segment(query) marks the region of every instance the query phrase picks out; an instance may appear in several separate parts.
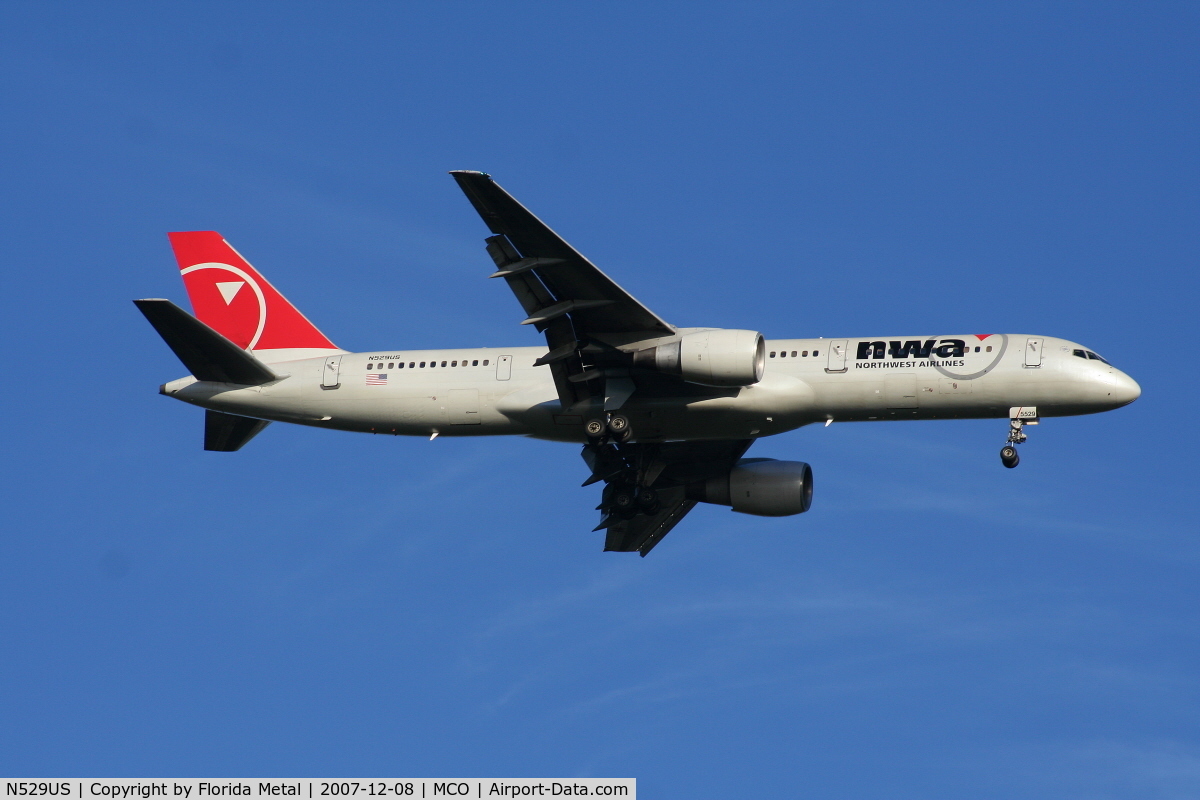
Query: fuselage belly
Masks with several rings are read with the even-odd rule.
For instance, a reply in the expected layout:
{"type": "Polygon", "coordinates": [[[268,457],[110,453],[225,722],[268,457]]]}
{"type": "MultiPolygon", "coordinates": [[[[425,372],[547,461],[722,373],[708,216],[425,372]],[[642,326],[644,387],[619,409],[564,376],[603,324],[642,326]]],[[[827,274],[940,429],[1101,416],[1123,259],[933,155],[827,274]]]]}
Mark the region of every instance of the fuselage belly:
{"type": "MultiPolygon", "coordinates": [[[[753,438],[780,433],[817,422],[1008,417],[1011,407],[1034,406],[1041,417],[1097,413],[1127,404],[1138,396],[1137,384],[1121,371],[1100,360],[1081,357],[1082,346],[1057,338],[999,334],[931,340],[968,342],[945,358],[933,352],[878,347],[883,343],[932,341],[923,337],[880,337],[876,339],[802,339],[768,340],[769,357],[764,378],[756,384],[724,390],[706,389],[691,397],[636,390],[619,408],[630,419],[638,441],[753,438]],[[1026,342],[1039,342],[1038,364],[1027,363],[1026,342]]],[[[339,356],[333,386],[323,357],[269,363],[281,379],[262,386],[244,387],[185,378],[164,386],[164,393],[202,407],[239,415],[352,431],[400,435],[482,436],[519,435],[572,442],[584,442],[583,421],[592,408],[563,408],[548,366],[533,366],[545,348],[526,348],[348,353],[339,356]]]]}

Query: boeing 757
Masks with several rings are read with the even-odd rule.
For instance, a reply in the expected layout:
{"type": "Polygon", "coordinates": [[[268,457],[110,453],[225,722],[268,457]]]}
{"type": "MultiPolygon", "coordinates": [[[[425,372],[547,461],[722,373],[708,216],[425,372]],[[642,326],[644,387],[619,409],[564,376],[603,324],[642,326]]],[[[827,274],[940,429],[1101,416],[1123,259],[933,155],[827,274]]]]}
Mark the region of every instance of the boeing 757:
{"type": "Polygon", "coordinates": [[[1091,349],[1072,341],[1035,334],[944,334],[767,340],[757,331],[671,325],[630,295],[482,172],[456,171],[451,173],[492,234],[484,240],[497,277],[509,286],[525,313],[523,323],[545,336],[546,346],[351,352],[338,348],[215,231],[169,233],[195,316],[162,298],[133,301],[191,374],[160,386],[160,393],[205,409],[204,449],[235,452],[273,421],[356,432],[421,437],[519,435],[579,444],[589,473],[584,485],[603,483],[598,530],[605,531],[605,550],[647,553],[699,502],[729,506],[736,512],[767,516],[790,516],[809,510],[813,492],[812,468],[804,462],[744,457],[755,440],[810,425],[836,422],[991,418],[1008,420],[1002,465],[1014,468],[1028,427],[1045,418],[1102,412],[1129,404],[1141,394],[1138,384],[1091,349]]]}

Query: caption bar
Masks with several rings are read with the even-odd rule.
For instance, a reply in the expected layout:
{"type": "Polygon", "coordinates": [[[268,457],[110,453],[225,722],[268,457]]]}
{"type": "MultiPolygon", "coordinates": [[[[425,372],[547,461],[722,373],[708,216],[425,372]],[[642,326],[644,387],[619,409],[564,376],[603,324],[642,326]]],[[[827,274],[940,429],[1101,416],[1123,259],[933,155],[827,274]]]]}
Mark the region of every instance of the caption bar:
{"type": "Polygon", "coordinates": [[[371,798],[516,798],[539,797],[600,797],[636,799],[636,779],[367,779],[345,780],[312,779],[109,779],[33,780],[1,779],[5,798],[73,798],[77,800],[149,800],[160,798],[175,800],[210,800],[214,798],[371,798]]]}

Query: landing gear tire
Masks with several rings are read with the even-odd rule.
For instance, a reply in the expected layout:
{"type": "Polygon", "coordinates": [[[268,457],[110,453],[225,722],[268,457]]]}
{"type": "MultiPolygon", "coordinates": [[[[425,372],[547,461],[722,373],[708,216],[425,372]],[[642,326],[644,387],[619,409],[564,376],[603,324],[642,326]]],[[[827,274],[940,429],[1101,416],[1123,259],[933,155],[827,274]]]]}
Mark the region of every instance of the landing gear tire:
{"type": "Polygon", "coordinates": [[[606,422],[602,419],[597,418],[586,421],[585,425],[585,433],[589,440],[594,441],[598,441],[603,438],[606,431],[606,422]]]}
{"type": "Polygon", "coordinates": [[[653,489],[649,487],[643,487],[637,497],[637,503],[640,510],[646,514],[653,514],[658,510],[659,502],[658,493],[653,489]]]}
{"type": "Polygon", "coordinates": [[[1019,463],[1019,455],[1015,447],[1011,445],[1006,445],[1000,452],[1001,461],[1006,468],[1015,468],[1019,463]]]}
{"type": "Polygon", "coordinates": [[[620,516],[627,517],[632,516],[636,513],[638,501],[636,492],[634,487],[630,486],[620,486],[615,489],[612,495],[611,503],[613,511],[620,516]]]}
{"type": "Polygon", "coordinates": [[[608,420],[607,427],[613,439],[619,443],[623,443],[629,440],[632,436],[632,432],[629,420],[624,415],[614,414],[608,420]]]}

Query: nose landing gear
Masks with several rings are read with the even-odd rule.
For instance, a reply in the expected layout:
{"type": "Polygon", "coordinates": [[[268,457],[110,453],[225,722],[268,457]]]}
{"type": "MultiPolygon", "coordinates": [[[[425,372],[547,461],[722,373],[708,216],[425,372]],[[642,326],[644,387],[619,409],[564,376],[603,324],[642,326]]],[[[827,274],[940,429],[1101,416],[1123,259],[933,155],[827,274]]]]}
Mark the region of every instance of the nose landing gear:
{"type": "Polygon", "coordinates": [[[1027,435],[1023,429],[1025,425],[1038,425],[1037,409],[1033,407],[1015,407],[1010,409],[1010,429],[1007,444],[1000,450],[1000,457],[1003,465],[1007,468],[1015,468],[1021,460],[1015,446],[1027,441],[1027,435]]]}

